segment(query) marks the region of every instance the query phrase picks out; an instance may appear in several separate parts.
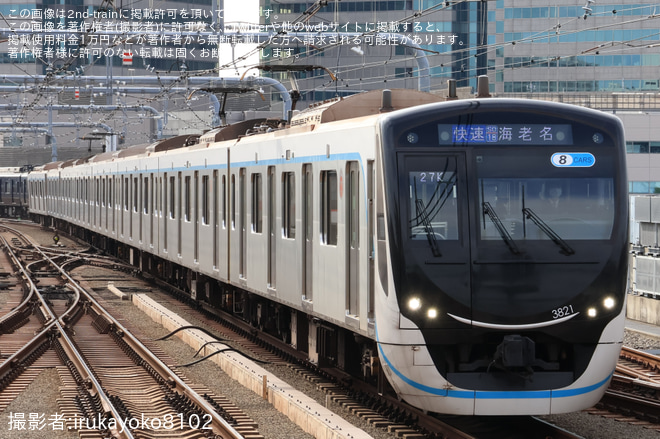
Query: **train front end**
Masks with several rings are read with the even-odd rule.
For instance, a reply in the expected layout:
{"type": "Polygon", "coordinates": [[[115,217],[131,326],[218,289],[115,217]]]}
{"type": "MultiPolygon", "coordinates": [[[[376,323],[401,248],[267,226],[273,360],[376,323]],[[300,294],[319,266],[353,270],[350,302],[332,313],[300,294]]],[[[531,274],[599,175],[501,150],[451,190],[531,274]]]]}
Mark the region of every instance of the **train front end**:
{"type": "Polygon", "coordinates": [[[399,395],[413,405],[432,412],[477,415],[513,415],[562,413],[593,406],[602,396],[615,369],[623,337],[627,272],[628,212],[623,124],[613,116],[577,107],[545,102],[487,99],[427,105],[386,115],[381,118],[381,191],[376,200],[377,209],[376,284],[377,338],[383,370],[399,395]]]}

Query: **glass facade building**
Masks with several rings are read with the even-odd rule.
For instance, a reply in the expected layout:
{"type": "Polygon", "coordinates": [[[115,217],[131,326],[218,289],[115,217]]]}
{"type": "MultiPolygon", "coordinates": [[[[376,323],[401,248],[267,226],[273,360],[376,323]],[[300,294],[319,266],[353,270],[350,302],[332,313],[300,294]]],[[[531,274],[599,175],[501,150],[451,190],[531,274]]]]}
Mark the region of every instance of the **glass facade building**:
{"type": "Polygon", "coordinates": [[[594,3],[559,0],[548,5],[530,7],[530,3],[517,0],[497,0],[490,3],[488,32],[489,54],[489,75],[494,84],[493,91],[500,93],[556,92],[628,92],[660,90],[660,56],[656,46],[660,45],[660,23],[653,17],[660,8],[659,2],[643,2],[625,3],[609,0],[598,0],[594,3]]]}
{"type": "MultiPolygon", "coordinates": [[[[408,45],[390,45],[377,38],[349,38],[342,44],[321,46],[297,44],[287,48],[270,47],[261,52],[263,64],[303,64],[325,66],[337,76],[338,81],[332,81],[326,72],[318,70],[296,74],[304,105],[317,99],[346,95],[379,88],[417,88],[419,75],[429,77],[431,91],[446,88],[447,78],[458,79],[458,87],[475,87],[478,74],[487,74],[487,2],[463,2],[447,7],[444,2],[421,0],[374,1],[330,0],[327,5],[315,11],[314,2],[262,0],[261,6],[261,24],[278,26],[284,23],[303,23],[332,25],[337,32],[363,32],[404,34],[422,49],[417,52],[408,45]],[[430,69],[421,71],[418,59],[422,52],[430,64],[430,69]]],[[[280,73],[272,76],[285,81],[287,73],[280,73]]]]}
{"type": "MultiPolygon", "coordinates": [[[[365,31],[369,23],[391,29],[397,25],[400,32],[413,36],[423,49],[431,67],[429,72],[432,91],[444,88],[449,77],[458,80],[458,86],[475,87],[477,75],[489,74],[492,92],[502,93],[557,92],[599,92],[660,90],[660,53],[653,47],[660,46],[660,24],[653,17],[660,8],[660,2],[641,2],[626,4],[616,0],[599,0],[594,3],[558,0],[543,6],[530,6],[530,2],[522,0],[469,1],[453,3],[430,0],[369,1],[331,1],[310,15],[314,2],[262,0],[262,25],[278,22],[338,23],[340,31],[365,31]]],[[[351,45],[345,44],[340,47],[311,50],[309,46],[298,48],[279,59],[267,51],[261,55],[264,63],[288,63],[287,57],[297,56],[296,63],[321,64],[336,72],[340,80],[335,84],[324,84],[323,79],[303,75],[302,91],[312,93],[334,86],[338,95],[379,87],[412,87],[415,83],[411,78],[428,73],[419,70],[411,49],[359,45],[360,51],[351,51],[351,45]]]]}

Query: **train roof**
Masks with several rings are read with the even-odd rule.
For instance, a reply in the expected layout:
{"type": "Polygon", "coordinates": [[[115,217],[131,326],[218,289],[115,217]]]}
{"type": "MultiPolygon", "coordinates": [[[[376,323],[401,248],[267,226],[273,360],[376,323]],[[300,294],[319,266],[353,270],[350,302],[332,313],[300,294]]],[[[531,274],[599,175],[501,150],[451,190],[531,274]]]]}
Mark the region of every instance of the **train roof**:
{"type": "Polygon", "coordinates": [[[391,101],[386,109],[383,103],[383,90],[375,90],[346,97],[328,101],[309,107],[292,117],[291,126],[307,125],[332,122],[372,115],[431,103],[444,102],[446,98],[433,94],[407,89],[390,89],[391,101]]]}

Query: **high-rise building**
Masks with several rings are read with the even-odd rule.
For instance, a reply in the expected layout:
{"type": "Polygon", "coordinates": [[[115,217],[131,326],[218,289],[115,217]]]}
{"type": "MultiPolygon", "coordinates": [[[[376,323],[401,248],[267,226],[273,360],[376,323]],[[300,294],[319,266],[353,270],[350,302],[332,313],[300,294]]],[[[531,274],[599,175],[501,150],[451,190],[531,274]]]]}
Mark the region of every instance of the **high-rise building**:
{"type": "Polygon", "coordinates": [[[541,4],[524,0],[464,1],[411,0],[405,1],[364,1],[348,0],[320,2],[303,2],[292,0],[262,0],[261,23],[281,26],[285,23],[298,23],[298,29],[305,29],[304,24],[335,24],[339,31],[363,32],[369,30],[400,32],[412,37],[421,47],[430,65],[428,72],[420,70],[413,51],[403,46],[382,46],[349,40],[344,44],[328,47],[299,43],[287,45],[288,51],[270,47],[262,52],[263,63],[323,65],[335,73],[340,80],[334,82],[323,72],[302,74],[300,88],[306,98],[311,99],[381,87],[414,87],[418,75],[430,75],[431,90],[443,88],[448,78],[457,79],[459,86],[476,86],[476,76],[488,73],[492,93],[636,91],[660,89],[660,54],[656,45],[660,43],[660,27],[656,14],[660,14],[660,2],[645,1],[627,4],[615,0],[555,0],[541,4]]]}
{"type": "MultiPolygon", "coordinates": [[[[296,74],[303,101],[311,102],[378,88],[418,88],[420,75],[427,79],[429,91],[446,88],[447,78],[457,79],[459,87],[470,86],[475,88],[477,75],[486,73],[487,65],[485,46],[487,42],[486,2],[443,2],[423,0],[387,1],[362,1],[350,0],[319,2],[282,1],[262,0],[261,19],[263,25],[289,32],[288,44],[275,45],[262,49],[262,62],[266,64],[323,66],[335,76],[336,81],[325,70],[313,70],[296,74]],[[324,38],[320,34],[308,37],[298,36],[295,31],[317,31],[325,31],[324,38]],[[401,44],[391,44],[393,34],[409,37],[401,44]],[[424,58],[430,65],[426,69],[419,59],[424,58]]],[[[282,81],[288,74],[278,74],[282,81]]]]}
{"type": "Polygon", "coordinates": [[[606,92],[660,90],[660,23],[658,19],[660,2],[640,1],[629,3],[613,0],[558,0],[541,3],[518,0],[497,0],[488,2],[488,67],[495,93],[557,92],[606,92]]]}

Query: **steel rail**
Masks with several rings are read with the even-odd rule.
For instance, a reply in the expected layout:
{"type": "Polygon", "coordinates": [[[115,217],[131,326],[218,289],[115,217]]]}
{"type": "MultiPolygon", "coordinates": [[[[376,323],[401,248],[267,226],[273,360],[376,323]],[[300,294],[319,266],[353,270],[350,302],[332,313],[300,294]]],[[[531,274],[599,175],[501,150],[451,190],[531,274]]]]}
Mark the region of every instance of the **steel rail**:
{"type": "MultiPolygon", "coordinates": [[[[76,304],[80,304],[81,292],[78,286],[74,285],[72,289],[76,295],[76,299],[73,306],[69,307],[65,313],[58,317],[54,314],[43,297],[38,291],[34,283],[21,263],[19,267],[30,286],[31,291],[35,293],[50,316],[51,323],[46,328],[57,327],[60,337],[66,343],[61,343],[69,358],[73,362],[75,367],[85,382],[91,383],[92,389],[92,394],[96,393],[102,405],[104,410],[117,420],[121,420],[121,415],[103,389],[101,384],[97,379],[68,335],[65,328],[64,318],[76,308],[76,304]]],[[[135,439],[129,429],[124,429],[120,430],[115,427],[109,429],[112,433],[114,437],[124,439],[135,439]]],[[[65,279],[72,280],[64,270],[47,256],[42,251],[38,250],[42,257],[58,269],[65,279]]],[[[14,233],[20,236],[25,236],[19,231],[3,225],[1,227],[14,233]]],[[[40,334],[45,333],[42,330],[40,334]]],[[[9,363],[9,359],[5,362],[9,363]]],[[[12,254],[14,253],[9,249],[12,254]]]]}
{"type": "Polygon", "coordinates": [[[633,362],[641,364],[644,366],[657,371],[660,370],[660,357],[647,352],[624,346],[623,345],[620,355],[620,357],[633,362]]]}
{"type": "MultiPolygon", "coordinates": [[[[9,326],[13,326],[13,321],[20,319],[22,314],[29,310],[28,304],[33,300],[36,288],[30,288],[29,293],[25,294],[23,300],[9,312],[0,318],[0,334],[2,334],[1,330],[5,325],[9,326]]],[[[9,255],[16,267],[21,267],[17,257],[4,237],[0,235],[0,243],[6,248],[9,255]]],[[[23,279],[29,279],[25,271],[21,270],[23,279]]]]}
{"type": "MultiPolygon", "coordinates": [[[[74,279],[59,265],[55,264],[43,251],[38,250],[44,259],[48,261],[59,271],[61,276],[68,282],[68,286],[80,296],[84,296],[86,300],[97,313],[102,315],[111,322],[117,334],[121,336],[124,342],[142,357],[147,359],[149,364],[161,377],[172,385],[172,389],[186,396],[212,417],[212,424],[215,430],[221,430],[231,435],[232,438],[242,438],[241,434],[237,431],[224,419],[218,414],[212,406],[172,371],[128,330],[108,312],[74,279]]],[[[56,324],[67,344],[71,345],[71,350],[76,361],[85,372],[87,378],[97,391],[106,410],[111,411],[115,419],[121,419],[119,414],[115,412],[114,407],[93,374],[77,351],[59,320],[56,324]]],[[[124,431],[124,435],[117,433],[119,437],[124,437],[128,439],[133,437],[128,431],[124,431]]],[[[21,233],[6,226],[1,226],[16,233],[21,233]]]]}
{"type": "Polygon", "coordinates": [[[171,384],[173,390],[186,396],[212,417],[214,429],[225,431],[233,438],[242,438],[242,435],[237,431],[224,419],[220,416],[210,404],[188,385],[157,357],[139,340],[117,320],[111,315],[90,295],[85,290],[78,282],[67,274],[62,272],[73,286],[86,296],[94,310],[109,320],[114,327],[114,331],[118,334],[129,347],[139,354],[142,358],[146,358],[151,367],[164,379],[171,384]]]}

